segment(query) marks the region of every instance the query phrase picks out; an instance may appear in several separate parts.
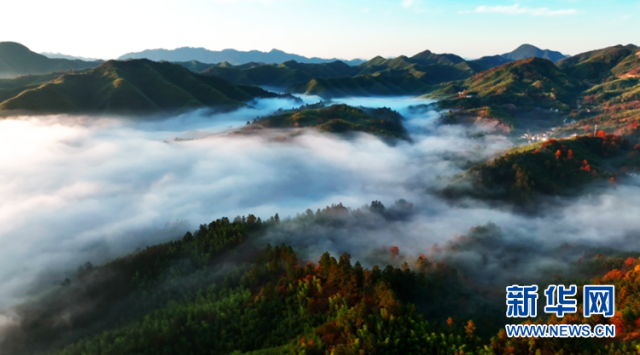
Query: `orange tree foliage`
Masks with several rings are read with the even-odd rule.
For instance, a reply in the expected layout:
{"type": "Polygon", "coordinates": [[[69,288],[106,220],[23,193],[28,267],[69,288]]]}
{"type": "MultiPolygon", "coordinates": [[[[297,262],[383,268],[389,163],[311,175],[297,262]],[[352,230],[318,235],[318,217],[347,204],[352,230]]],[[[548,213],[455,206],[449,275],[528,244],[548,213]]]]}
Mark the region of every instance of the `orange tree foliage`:
{"type": "MultiPolygon", "coordinates": [[[[481,339],[475,335],[476,325],[470,320],[462,329],[425,320],[413,305],[400,301],[430,284],[428,273],[388,267],[382,270],[376,266],[369,270],[361,267],[360,263],[352,264],[349,255],[345,253],[337,259],[325,252],[315,267],[311,262],[301,267],[292,248],[283,245],[275,248],[268,246],[248,272],[234,281],[228,281],[224,287],[214,286],[200,292],[195,296],[159,309],[131,324],[73,344],[61,351],[60,355],[83,354],[231,354],[235,349],[244,352],[263,349],[278,348],[272,353],[285,354],[463,354],[484,353],[481,339]]],[[[428,266],[422,257],[417,260],[416,268],[428,266]]]]}
{"type": "Polygon", "coordinates": [[[508,198],[516,202],[530,201],[536,193],[551,195],[566,194],[586,184],[603,178],[609,179],[620,171],[623,166],[627,169],[640,167],[639,152],[631,146],[629,141],[620,136],[605,133],[601,131],[596,138],[588,135],[562,140],[551,139],[541,144],[537,144],[524,151],[518,150],[506,154],[486,164],[470,169],[469,174],[473,180],[476,190],[472,193],[482,194],[486,197],[508,198]]]}

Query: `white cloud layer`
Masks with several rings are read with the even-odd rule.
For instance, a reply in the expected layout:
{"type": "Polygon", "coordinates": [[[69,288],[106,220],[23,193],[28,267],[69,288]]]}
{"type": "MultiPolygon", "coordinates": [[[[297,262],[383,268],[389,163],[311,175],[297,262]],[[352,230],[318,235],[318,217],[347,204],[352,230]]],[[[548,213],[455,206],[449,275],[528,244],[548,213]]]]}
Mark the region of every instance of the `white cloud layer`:
{"type": "Polygon", "coordinates": [[[525,14],[535,16],[559,16],[572,15],[577,13],[577,9],[568,9],[552,10],[548,8],[537,8],[521,7],[520,4],[513,4],[515,5],[503,6],[504,5],[491,6],[483,5],[478,7],[473,11],[465,11],[466,13],[470,12],[481,13],[494,13],[510,15],[521,15],[525,14]]]}
{"type": "Polygon", "coordinates": [[[262,101],[260,112],[245,110],[213,117],[204,117],[196,113],[168,120],[142,123],[87,117],[47,117],[0,121],[0,291],[0,307],[16,303],[29,292],[34,283],[56,285],[80,264],[89,261],[98,264],[141,247],[180,237],[187,231],[220,217],[253,214],[266,219],[277,212],[283,217],[341,202],[346,206],[357,208],[376,199],[388,205],[401,197],[417,205],[419,213],[409,221],[362,234],[351,234],[295,240],[296,235],[290,235],[285,242],[295,244],[313,243],[312,259],[325,250],[335,253],[350,252],[356,258],[384,245],[397,245],[404,251],[426,252],[436,243],[445,243],[455,234],[465,234],[470,227],[495,222],[509,237],[551,244],[572,241],[615,246],[626,237],[638,234],[640,206],[636,203],[640,190],[639,186],[625,185],[606,194],[578,200],[559,201],[546,215],[532,217],[515,214],[508,209],[490,207],[478,202],[454,207],[430,193],[433,189],[444,186],[471,161],[487,158],[511,146],[502,136],[478,136],[456,126],[435,127],[435,112],[409,114],[405,106],[420,102],[397,99],[354,99],[344,101],[350,104],[398,109],[405,114],[414,141],[391,146],[370,135],[360,135],[351,140],[312,132],[297,136],[286,142],[275,142],[259,136],[220,135],[229,126],[242,126],[247,120],[287,103],[262,101]],[[195,139],[174,141],[175,137],[195,139]]]}

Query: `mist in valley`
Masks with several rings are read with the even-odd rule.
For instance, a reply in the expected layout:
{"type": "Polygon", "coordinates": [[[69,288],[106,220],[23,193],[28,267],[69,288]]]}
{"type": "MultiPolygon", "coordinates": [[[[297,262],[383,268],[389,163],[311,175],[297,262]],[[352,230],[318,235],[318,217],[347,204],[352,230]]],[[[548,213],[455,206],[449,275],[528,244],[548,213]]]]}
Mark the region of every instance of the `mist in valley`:
{"type": "MultiPolygon", "coordinates": [[[[0,257],[0,307],[7,309],[72,276],[77,266],[87,261],[99,264],[146,246],[182,237],[186,231],[218,218],[252,214],[265,219],[278,213],[284,221],[264,238],[264,242],[291,244],[302,259],[316,261],[326,250],[336,256],[347,251],[364,266],[398,264],[424,253],[433,260],[443,260],[455,266],[464,277],[494,285],[540,275],[567,272],[589,247],[640,250],[637,240],[640,182],[633,178],[616,187],[598,190],[579,198],[549,200],[533,215],[516,212],[508,205],[489,205],[477,200],[446,201],[437,192],[470,166],[491,158],[514,145],[501,134],[479,133],[476,128],[438,125],[439,114],[432,110],[411,110],[407,107],[430,102],[406,98],[334,100],[356,106],[393,108],[404,116],[412,141],[391,144],[367,133],[344,137],[307,130],[285,141],[274,141],[261,135],[228,135],[255,117],[300,104],[285,100],[262,100],[253,108],[211,116],[198,111],[169,119],[144,122],[102,117],[18,117],[0,121],[0,257]],[[414,206],[396,219],[369,211],[366,224],[348,218],[339,227],[308,225],[286,217],[340,203],[353,210],[378,199],[391,211],[393,203],[403,198],[414,206]],[[487,226],[493,231],[489,239],[467,239],[472,227],[487,226]],[[564,243],[579,246],[562,253],[552,253],[564,243]],[[401,255],[388,254],[389,247],[398,246],[401,255]]],[[[7,310],[0,318],[0,327],[12,321],[7,310]]],[[[317,102],[318,98],[304,97],[305,103],[317,102]]]]}

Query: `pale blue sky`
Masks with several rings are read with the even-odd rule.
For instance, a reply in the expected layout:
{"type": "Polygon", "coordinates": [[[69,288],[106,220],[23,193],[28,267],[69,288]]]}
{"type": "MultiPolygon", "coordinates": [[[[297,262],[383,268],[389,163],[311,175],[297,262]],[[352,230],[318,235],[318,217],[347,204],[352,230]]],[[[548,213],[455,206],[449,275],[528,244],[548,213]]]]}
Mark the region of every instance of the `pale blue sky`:
{"type": "Polygon", "coordinates": [[[440,53],[448,52],[471,58],[507,52],[524,43],[572,54],[617,44],[640,43],[640,0],[370,0],[117,0],[103,1],[81,0],[4,0],[0,6],[0,41],[17,41],[38,52],[56,52],[87,57],[114,58],[128,52],[153,48],[202,47],[215,50],[228,48],[268,50],[275,48],[307,56],[350,58],[370,58],[376,55],[388,56],[409,55],[428,49],[440,53]]]}

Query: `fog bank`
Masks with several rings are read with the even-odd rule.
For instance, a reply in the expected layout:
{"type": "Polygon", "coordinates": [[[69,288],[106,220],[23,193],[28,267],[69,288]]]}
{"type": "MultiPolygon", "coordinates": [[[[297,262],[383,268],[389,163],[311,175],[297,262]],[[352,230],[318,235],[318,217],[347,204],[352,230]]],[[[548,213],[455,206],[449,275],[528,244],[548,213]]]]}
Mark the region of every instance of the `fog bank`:
{"type": "MultiPolygon", "coordinates": [[[[115,118],[69,117],[26,117],[0,121],[0,246],[0,307],[11,305],[40,290],[33,284],[57,284],[85,260],[98,264],[144,246],[181,237],[186,231],[220,217],[253,214],[266,219],[276,213],[283,217],[337,203],[356,208],[377,199],[388,205],[401,198],[415,204],[415,210],[405,221],[378,220],[373,229],[355,225],[350,229],[300,229],[295,225],[267,236],[269,241],[289,243],[301,249],[303,256],[315,261],[324,250],[337,254],[348,252],[364,262],[373,263],[372,252],[394,244],[405,254],[417,255],[434,251],[434,244],[445,245],[455,235],[468,233],[469,228],[491,222],[500,228],[506,244],[520,243],[518,247],[555,245],[566,241],[640,249],[633,238],[639,230],[638,184],[628,183],[608,192],[574,200],[565,200],[536,217],[517,215],[508,208],[493,208],[472,200],[464,208],[451,205],[431,194],[473,163],[487,159],[512,146],[502,135],[475,135],[474,129],[437,125],[437,112],[410,113],[407,106],[428,102],[409,99],[362,99],[335,100],[347,104],[394,108],[404,115],[413,142],[399,142],[392,146],[371,135],[359,134],[351,139],[308,131],[285,142],[274,142],[260,136],[224,135],[256,116],[263,116],[284,105],[298,106],[285,100],[266,100],[256,103],[256,108],[208,117],[197,112],[167,120],[144,122],[126,121],[115,118]]],[[[464,256],[456,255],[456,260],[466,260],[470,270],[483,262],[481,252],[471,250],[464,256]]],[[[521,265],[521,272],[535,272],[536,264],[521,265]]],[[[499,270],[498,260],[485,270],[499,270]]],[[[315,98],[305,97],[306,102],[314,102],[315,98]]]]}

